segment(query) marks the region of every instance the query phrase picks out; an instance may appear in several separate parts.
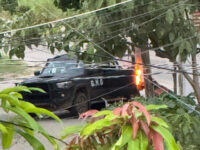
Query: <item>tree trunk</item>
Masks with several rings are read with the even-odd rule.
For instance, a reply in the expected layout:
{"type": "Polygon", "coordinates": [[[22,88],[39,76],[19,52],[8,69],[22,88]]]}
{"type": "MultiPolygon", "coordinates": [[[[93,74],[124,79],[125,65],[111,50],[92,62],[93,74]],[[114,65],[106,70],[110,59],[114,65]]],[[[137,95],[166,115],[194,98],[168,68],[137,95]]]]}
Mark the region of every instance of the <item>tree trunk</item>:
{"type": "Polygon", "coordinates": [[[185,70],[184,70],[180,64],[178,64],[179,70],[182,71],[183,71],[184,78],[185,77],[192,87],[195,93],[197,100],[197,101],[200,106],[200,88],[199,84],[196,84],[192,78],[186,73],[184,73],[185,70]]]}
{"type": "MultiPolygon", "coordinates": [[[[178,91],[179,95],[183,95],[183,77],[182,73],[178,73],[178,91]]],[[[182,62],[179,54],[178,60],[180,65],[182,65],[182,62]]]]}
{"type": "Polygon", "coordinates": [[[154,82],[153,81],[151,75],[151,68],[147,65],[151,64],[150,60],[150,56],[149,51],[145,51],[147,52],[143,53],[142,57],[143,63],[145,67],[144,70],[145,78],[144,82],[145,80],[145,94],[147,98],[150,98],[154,96],[154,87],[152,83],[150,81],[154,82]]]}
{"type": "Polygon", "coordinates": [[[193,77],[194,83],[199,85],[199,80],[197,66],[196,53],[195,54],[192,54],[192,63],[193,73],[193,77]]]}
{"type": "Polygon", "coordinates": [[[177,72],[177,66],[175,65],[177,65],[175,61],[174,63],[174,72],[172,76],[173,76],[174,88],[174,93],[177,94],[177,75],[176,70],[177,72]]]}

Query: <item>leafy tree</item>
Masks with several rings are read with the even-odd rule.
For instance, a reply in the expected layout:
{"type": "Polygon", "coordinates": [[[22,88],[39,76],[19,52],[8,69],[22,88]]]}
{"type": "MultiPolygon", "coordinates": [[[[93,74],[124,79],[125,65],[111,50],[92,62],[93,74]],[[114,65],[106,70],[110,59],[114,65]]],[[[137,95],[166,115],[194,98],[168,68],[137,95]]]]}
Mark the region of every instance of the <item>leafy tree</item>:
{"type": "Polygon", "coordinates": [[[73,9],[71,8],[76,9],[80,9],[81,1],[82,0],[55,0],[54,3],[56,6],[60,8],[64,11],[66,11],[68,9],[73,9]]]}
{"type": "Polygon", "coordinates": [[[17,0],[0,0],[0,5],[2,8],[2,10],[8,11],[12,14],[16,12],[16,7],[17,9],[18,4],[17,0]]]}

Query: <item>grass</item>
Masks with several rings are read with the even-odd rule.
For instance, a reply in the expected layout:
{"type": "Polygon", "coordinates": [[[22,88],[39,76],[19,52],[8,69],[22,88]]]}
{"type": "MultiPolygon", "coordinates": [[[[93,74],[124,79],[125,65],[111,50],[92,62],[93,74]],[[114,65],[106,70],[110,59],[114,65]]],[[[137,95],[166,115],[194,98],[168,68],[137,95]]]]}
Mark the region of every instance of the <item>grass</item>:
{"type": "Polygon", "coordinates": [[[9,74],[15,74],[17,76],[21,74],[23,73],[21,72],[24,72],[27,68],[26,63],[25,65],[22,61],[18,60],[12,60],[7,57],[3,56],[4,57],[0,57],[0,80],[3,80],[9,76],[9,74]]]}

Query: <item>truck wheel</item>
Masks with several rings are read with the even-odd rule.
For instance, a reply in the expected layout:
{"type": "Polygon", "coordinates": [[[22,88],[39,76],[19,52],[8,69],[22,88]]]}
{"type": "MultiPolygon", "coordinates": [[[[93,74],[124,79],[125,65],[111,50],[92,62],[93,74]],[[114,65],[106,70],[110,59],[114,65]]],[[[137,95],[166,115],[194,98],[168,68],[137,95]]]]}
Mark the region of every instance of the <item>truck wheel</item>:
{"type": "Polygon", "coordinates": [[[81,92],[80,92],[76,94],[73,105],[74,105],[76,106],[72,107],[71,111],[73,111],[71,112],[77,115],[81,114],[82,113],[87,111],[89,107],[88,104],[87,99],[88,101],[86,94],[81,92]]]}

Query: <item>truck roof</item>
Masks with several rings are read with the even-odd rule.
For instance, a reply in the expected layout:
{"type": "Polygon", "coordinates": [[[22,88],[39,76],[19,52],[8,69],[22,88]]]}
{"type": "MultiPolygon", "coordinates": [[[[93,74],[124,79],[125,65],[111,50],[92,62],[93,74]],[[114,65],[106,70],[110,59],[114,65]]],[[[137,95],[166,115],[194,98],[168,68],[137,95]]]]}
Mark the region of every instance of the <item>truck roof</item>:
{"type": "Polygon", "coordinates": [[[50,61],[69,61],[70,60],[77,61],[77,57],[73,56],[75,57],[72,57],[66,54],[62,54],[64,55],[59,55],[55,57],[47,59],[48,63],[50,61]]]}

